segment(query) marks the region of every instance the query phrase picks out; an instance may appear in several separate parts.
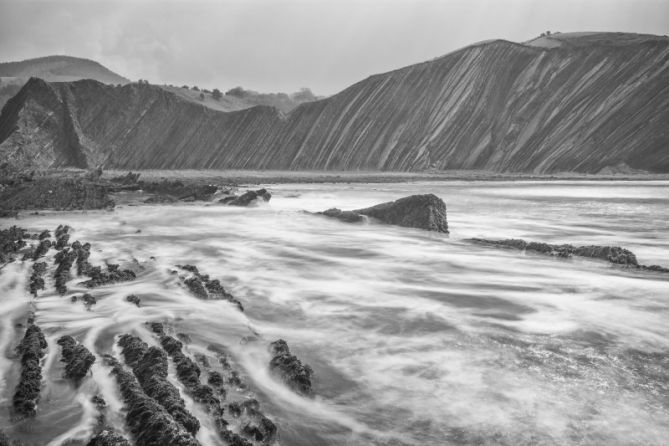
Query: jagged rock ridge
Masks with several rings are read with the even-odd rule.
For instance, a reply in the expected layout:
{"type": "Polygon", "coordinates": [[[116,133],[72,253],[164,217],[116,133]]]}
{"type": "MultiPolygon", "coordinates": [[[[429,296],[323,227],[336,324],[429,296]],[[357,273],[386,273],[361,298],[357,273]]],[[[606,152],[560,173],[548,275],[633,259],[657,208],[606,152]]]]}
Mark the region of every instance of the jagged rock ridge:
{"type": "Polygon", "coordinates": [[[286,115],[266,105],[228,113],[208,109],[154,86],[132,84],[117,88],[90,81],[50,84],[34,78],[5,107],[0,118],[0,155],[11,163],[51,167],[59,166],[175,169],[184,168],[320,170],[367,170],[478,169],[495,171],[546,173],[560,171],[597,172],[606,167],[623,165],[652,172],[669,172],[669,38],[610,33],[581,35],[552,35],[552,45],[526,45],[497,40],[474,45],[427,62],[370,77],[331,97],[299,106],[286,115]]]}

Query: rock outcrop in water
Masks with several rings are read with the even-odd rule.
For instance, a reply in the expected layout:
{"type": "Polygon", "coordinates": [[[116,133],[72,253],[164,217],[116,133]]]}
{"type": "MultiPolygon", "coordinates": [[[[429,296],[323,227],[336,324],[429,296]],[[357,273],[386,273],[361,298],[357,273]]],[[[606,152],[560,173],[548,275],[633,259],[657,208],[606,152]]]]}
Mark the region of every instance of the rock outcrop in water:
{"type": "Polygon", "coordinates": [[[312,385],[311,380],[313,372],[310,366],[302,363],[295,355],[291,354],[290,350],[287,344],[282,338],[270,344],[270,351],[272,358],[269,365],[271,372],[279,377],[292,388],[297,392],[303,395],[310,395],[312,392],[312,385]]]}
{"type": "Polygon", "coordinates": [[[42,371],[41,358],[43,357],[48,346],[45,338],[40,328],[30,320],[27,329],[23,339],[17,348],[17,352],[21,355],[21,375],[13,397],[13,408],[16,413],[23,416],[35,416],[37,403],[40,393],[42,377],[41,369],[42,371]]]}
{"type": "Polygon", "coordinates": [[[34,262],[33,265],[33,271],[30,278],[29,287],[31,294],[36,297],[39,290],[45,290],[45,282],[43,277],[46,272],[47,265],[46,262],[34,262]]]}
{"type": "Polygon", "coordinates": [[[236,196],[232,195],[219,200],[220,203],[226,204],[232,206],[248,206],[256,203],[261,201],[265,202],[269,202],[271,198],[271,194],[265,188],[254,191],[248,191],[240,196],[236,196]]]}
{"type": "Polygon", "coordinates": [[[71,336],[63,336],[56,341],[62,347],[62,356],[61,360],[66,363],[65,370],[65,377],[72,380],[78,386],[88,373],[96,358],[86,347],[79,343],[71,336]]]}
{"type": "Polygon", "coordinates": [[[206,299],[227,300],[236,306],[240,311],[244,311],[243,304],[231,294],[226,291],[218,279],[210,279],[209,275],[201,274],[196,266],[190,265],[177,265],[177,267],[191,274],[187,277],[180,277],[186,287],[196,296],[202,299],[206,299]]]}
{"type": "Polygon", "coordinates": [[[538,242],[530,242],[520,239],[492,240],[475,238],[468,240],[474,243],[521,250],[559,257],[568,257],[577,256],[605,260],[615,264],[645,270],[660,272],[669,272],[669,269],[656,265],[647,266],[639,264],[635,254],[628,250],[620,247],[592,245],[584,246],[575,246],[568,244],[557,245],[538,242]]]}
{"type": "Polygon", "coordinates": [[[133,435],[136,445],[143,446],[173,445],[178,446],[198,446],[199,444],[187,430],[169,414],[165,408],[154,399],[147,395],[140,386],[133,374],[126,371],[118,360],[108,355],[104,358],[112,368],[112,372],[118,383],[123,401],[126,407],[126,422],[130,431],[133,435]]]}
{"type": "Polygon", "coordinates": [[[666,131],[669,113],[669,37],[618,33],[570,34],[551,35],[552,45],[521,44],[500,40],[479,43],[432,60],[367,78],[330,97],[298,106],[287,115],[272,107],[260,106],[233,112],[216,111],[184,99],[155,85],[133,84],[117,87],[89,80],[66,83],[49,83],[33,77],[6,105],[0,117],[0,158],[12,164],[42,168],[59,166],[172,169],[384,170],[463,169],[543,173],[570,171],[595,173],[608,167],[621,165],[654,172],[669,172],[668,135],[666,131]]]}
{"type": "Polygon", "coordinates": [[[24,229],[13,225],[12,227],[0,230],[0,263],[4,263],[12,261],[18,254],[20,250],[27,246],[26,239],[30,239],[30,234],[24,229]]]}
{"type": "Polygon", "coordinates": [[[448,233],[448,228],[445,202],[431,193],[425,195],[413,195],[391,202],[383,203],[372,207],[350,211],[342,211],[335,208],[319,213],[348,223],[362,221],[364,216],[370,217],[388,224],[448,233]]]}
{"type": "Polygon", "coordinates": [[[132,368],[133,372],[146,395],[152,398],[158,403],[187,431],[194,435],[198,432],[200,425],[199,421],[186,409],[184,401],[181,397],[177,388],[167,380],[168,368],[167,356],[159,347],[150,347],[139,338],[129,335],[122,335],[117,343],[122,349],[122,353],[127,364],[132,368]]]}
{"type": "Polygon", "coordinates": [[[40,178],[29,182],[5,188],[0,190],[0,210],[10,211],[42,209],[65,210],[77,210],[106,209],[114,206],[114,202],[108,195],[109,190],[105,185],[92,182],[84,179],[66,178],[40,178]]]}

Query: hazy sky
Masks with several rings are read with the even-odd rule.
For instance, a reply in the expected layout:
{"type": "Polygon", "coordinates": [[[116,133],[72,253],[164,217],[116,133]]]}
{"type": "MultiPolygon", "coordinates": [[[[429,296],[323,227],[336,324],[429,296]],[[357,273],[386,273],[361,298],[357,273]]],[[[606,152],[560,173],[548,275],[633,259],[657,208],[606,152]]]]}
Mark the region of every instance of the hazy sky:
{"type": "Polygon", "coordinates": [[[238,85],[261,91],[294,91],[306,85],[319,94],[332,94],[370,75],[430,59],[475,42],[495,38],[524,42],[544,31],[622,31],[669,35],[669,0],[290,0],[155,1],[151,0],[114,1],[98,0],[0,0],[0,61],[10,61],[54,54],[64,54],[95,59],[114,71],[131,79],[146,78],[155,83],[186,84],[225,90],[238,85]]]}

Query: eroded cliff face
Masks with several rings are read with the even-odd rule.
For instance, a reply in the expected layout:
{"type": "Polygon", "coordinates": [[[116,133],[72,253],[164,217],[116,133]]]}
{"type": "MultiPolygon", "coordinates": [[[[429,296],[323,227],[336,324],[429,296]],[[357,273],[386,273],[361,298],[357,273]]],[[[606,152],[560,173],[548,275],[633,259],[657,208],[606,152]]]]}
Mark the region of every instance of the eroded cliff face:
{"type": "Polygon", "coordinates": [[[6,159],[19,159],[27,153],[41,165],[60,166],[70,165],[127,168],[194,168],[376,170],[467,169],[543,173],[561,171],[594,172],[624,163],[633,168],[657,172],[669,172],[669,38],[597,39],[589,35],[588,40],[571,39],[566,45],[547,47],[495,41],[475,45],[425,63],[370,77],[329,98],[301,105],[287,115],[267,106],[226,113],[186,101],[156,86],[131,84],[116,88],[91,81],[49,84],[34,78],[3,110],[0,120],[0,153],[6,159]]]}

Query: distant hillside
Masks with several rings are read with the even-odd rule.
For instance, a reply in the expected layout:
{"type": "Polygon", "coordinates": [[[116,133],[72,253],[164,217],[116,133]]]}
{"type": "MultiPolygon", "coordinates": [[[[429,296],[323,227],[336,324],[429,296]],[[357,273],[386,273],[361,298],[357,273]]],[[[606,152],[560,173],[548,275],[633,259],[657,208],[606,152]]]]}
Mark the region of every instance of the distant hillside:
{"type": "Polygon", "coordinates": [[[102,166],[131,169],[152,168],[212,168],[318,170],[377,170],[472,169],[505,172],[548,173],[566,171],[594,173],[614,169],[669,172],[669,39],[664,37],[609,33],[547,35],[524,44],[497,40],[476,44],[429,61],[370,77],[326,99],[303,103],[285,115],[273,107],[261,106],[230,112],[217,111],[155,86],[133,83],[118,88],[91,81],[49,83],[33,78],[4,108],[0,117],[0,158],[16,165],[46,166],[102,166]]]}
{"type": "Polygon", "coordinates": [[[282,93],[260,93],[238,87],[231,89],[224,93],[219,99],[214,98],[211,91],[189,88],[186,86],[179,87],[162,85],[161,87],[179,96],[192,102],[199,103],[213,109],[226,112],[237,111],[261,105],[270,106],[276,108],[285,114],[303,103],[312,102],[321,98],[314,95],[310,90],[305,88],[298,92],[290,94],[282,93]]]}
{"type": "Polygon", "coordinates": [[[47,81],[54,82],[65,82],[83,79],[93,79],[103,83],[112,84],[127,84],[129,80],[113,72],[97,62],[87,59],[68,56],[46,56],[48,57],[35,58],[17,62],[0,63],[0,77],[8,77],[23,78],[38,77],[47,81]]]}
{"type": "Polygon", "coordinates": [[[53,82],[65,82],[83,79],[91,79],[110,84],[127,84],[129,80],[111,71],[97,62],[86,59],[67,56],[49,56],[14,62],[0,63],[0,109],[7,100],[16,94],[29,78],[36,77],[53,82]]]}

